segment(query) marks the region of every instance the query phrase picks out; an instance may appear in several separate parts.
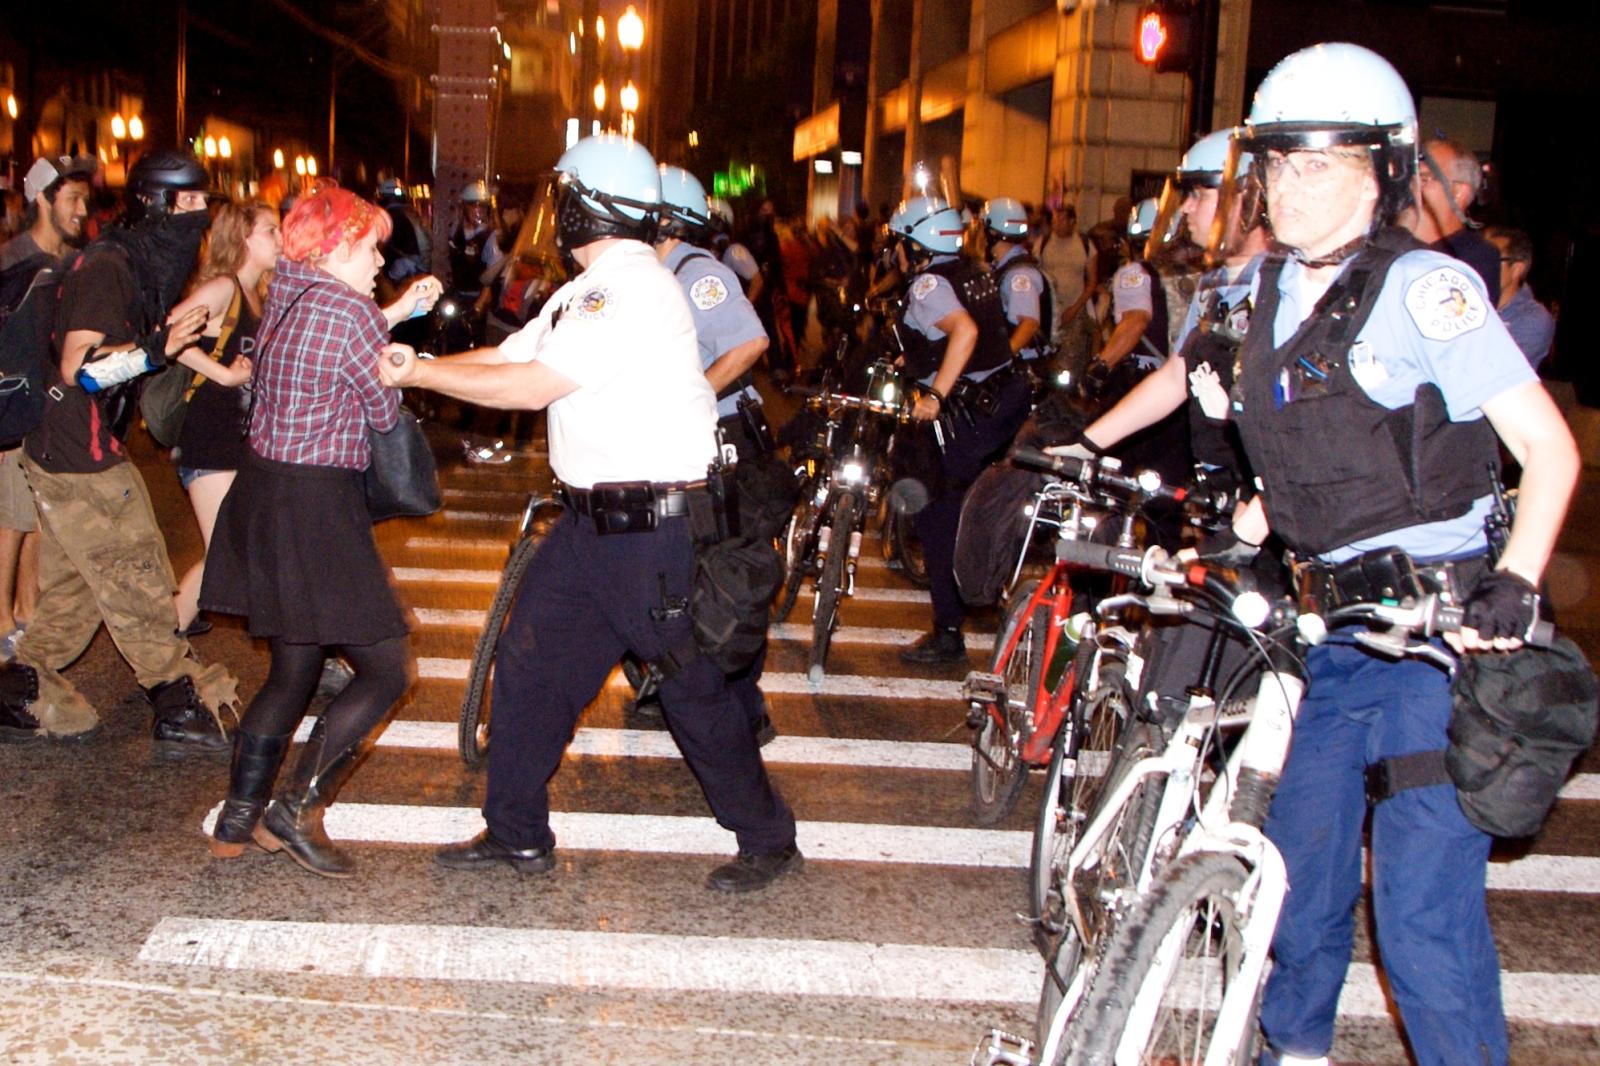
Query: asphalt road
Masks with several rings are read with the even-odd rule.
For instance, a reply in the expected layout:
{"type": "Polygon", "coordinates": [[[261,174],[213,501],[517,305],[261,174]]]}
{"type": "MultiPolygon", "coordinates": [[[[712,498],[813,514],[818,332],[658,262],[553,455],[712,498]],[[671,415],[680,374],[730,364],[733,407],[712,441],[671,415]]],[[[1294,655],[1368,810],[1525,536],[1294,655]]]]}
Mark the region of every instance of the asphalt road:
{"type": "MultiPolygon", "coordinates": [[[[1029,1033],[1041,973],[1021,911],[1030,824],[1041,790],[1036,776],[1009,822],[981,831],[970,818],[964,707],[954,693],[966,667],[913,672],[894,653],[927,622],[926,599],[884,566],[864,566],[820,694],[804,685],[809,598],[777,632],[767,686],[780,737],[766,752],[772,775],[800,819],[806,871],[752,897],[723,897],[702,887],[704,875],[734,850],[658,723],[625,713],[619,675],[590,709],[552,790],[561,861],[552,877],[533,880],[502,869],[469,876],[434,867],[430,848],[475,832],[484,779],[456,757],[454,724],[466,665],[525,493],[548,482],[548,469],[531,453],[502,468],[445,463],[446,511],[426,520],[386,522],[379,537],[415,623],[416,682],[380,745],[329,814],[329,832],[348,842],[361,867],[353,881],[324,881],[259,850],[225,863],[207,853],[201,827],[226,790],[224,758],[158,758],[149,747],[149,717],[128,670],[102,632],[71,676],[102,711],[106,728],[87,743],[0,746],[0,1062],[18,1063],[964,1062],[988,1025],[1029,1033]]],[[[1540,838],[1497,855],[1490,891],[1517,1062],[1600,1062],[1600,761],[1592,752],[1540,838]]],[[[1600,651],[1600,474],[1588,476],[1551,579],[1562,623],[1592,655],[1600,651]]],[[[1364,913],[1335,1055],[1339,1062],[1406,1062],[1373,962],[1364,913]]],[[[180,570],[198,555],[198,535],[169,463],[138,452],[180,570]]],[[[221,619],[194,647],[239,672],[247,695],[262,683],[267,659],[233,619],[221,619]]],[[[984,666],[994,618],[977,619],[969,665],[984,666]]]]}

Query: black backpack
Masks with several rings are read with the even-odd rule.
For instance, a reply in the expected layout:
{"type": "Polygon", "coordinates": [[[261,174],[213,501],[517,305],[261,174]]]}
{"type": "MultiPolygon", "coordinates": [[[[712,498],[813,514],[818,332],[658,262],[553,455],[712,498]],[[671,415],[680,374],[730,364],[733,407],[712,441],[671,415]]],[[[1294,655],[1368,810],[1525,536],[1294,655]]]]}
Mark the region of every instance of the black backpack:
{"type": "Polygon", "coordinates": [[[53,257],[44,252],[17,263],[0,274],[0,448],[11,448],[39,425],[44,412],[48,377],[55,358],[53,336],[61,281],[67,270],[53,257]]]}

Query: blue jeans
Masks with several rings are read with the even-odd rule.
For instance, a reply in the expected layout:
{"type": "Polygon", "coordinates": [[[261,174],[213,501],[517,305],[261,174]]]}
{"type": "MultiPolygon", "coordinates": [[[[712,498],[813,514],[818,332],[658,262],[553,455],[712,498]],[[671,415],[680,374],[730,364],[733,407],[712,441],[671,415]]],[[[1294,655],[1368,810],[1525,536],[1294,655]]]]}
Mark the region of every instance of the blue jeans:
{"type": "MultiPolygon", "coordinates": [[[[1330,642],[1309,652],[1310,686],[1297,716],[1292,750],[1265,829],[1286,860],[1290,889],[1273,943],[1274,962],[1260,1016],[1269,1044],[1285,1053],[1308,1056],[1326,1055],[1332,1044],[1338,997],[1352,952],[1354,909],[1362,890],[1362,829],[1365,818],[1364,767],[1387,757],[1446,748],[1451,699],[1448,677],[1438,667],[1418,660],[1383,660],[1351,644],[1330,642]]],[[[1490,838],[1466,822],[1449,783],[1403,791],[1376,806],[1372,816],[1373,912],[1381,961],[1419,1065],[1506,1064],[1508,1052],[1496,950],[1487,919],[1485,877],[1490,838]]]]}

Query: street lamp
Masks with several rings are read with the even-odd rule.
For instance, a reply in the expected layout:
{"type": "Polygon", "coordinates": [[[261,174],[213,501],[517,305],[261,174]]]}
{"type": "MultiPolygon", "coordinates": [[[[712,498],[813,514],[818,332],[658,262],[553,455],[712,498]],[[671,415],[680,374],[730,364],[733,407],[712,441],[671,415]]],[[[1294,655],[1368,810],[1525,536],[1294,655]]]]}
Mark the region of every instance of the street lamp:
{"type": "Polygon", "coordinates": [[[606,107],[607,93],[605,82],[602,80],[596,83],[593,92],[593,100],[595,107],[597,113],[603,113],[606,107]]]}
{"type": "Polygon", "coordinates": [[[113,138],[118,141],[125,139],[127,136],[127,125],[122,115],[119,113],[113,115],[110,122],[110,127],[113,138]]]}
{"type": "Polygon", "coordinates": [[[232,148],[230,139],[224,135],[217,141],[217,154],[224,160],[231,158],[232,148]]]}
{"type": "Polygon", "coordinates": [[[281,147],[273,150],[273,164],[275,169],[283,169],[285,165],[285,158],[281,147]]]}
{"type": "Polygon", "coordinates": [[[216,139],[210,135],[206,135],[203,139],[203,152],[206,159],[211,160],[216,158],[218,154],[218,145],[216,139]]]}
{"type": "Polygon", "coordinates": [[[303,178],[307,172],[306,160],[304,156],[296,155],[294,163],[294,168],[297,175],[303,178]]]}
{"type": "Polygon", "coordinates": [[[630,114],[636,112],[639,107],[639,92],[631,80],[622,87],[619,96],[620,105],[623,111],[630,114]]]}
{"type": "Polygon", "coordinates": [[[144,135],[144,127],[141,117],[136,114],[129,118],[127,124],[128,136],[135,141],[139,141],[143,139],[144,135]]]}
{"type": "Polygon", "coordinates": [[[619,44],[625,51],[637,51],[642,45],[644,34],[644,24],[634,5],[630,4],[617,22],[616,31],[619,44]]]}
{"type": "Polygon", "coordinates": [[[306,171],[308,175],[313,178],[318,174],[317,163],[314,156],[306,156],[306,171]]]}
{"type": "Polygon", "coordinates": [[[8,116],[13,120],[17,119],[19,114],[19,106],[15,94],[11,92],[7,92],[5,100],[5,109],[8,116]]]}

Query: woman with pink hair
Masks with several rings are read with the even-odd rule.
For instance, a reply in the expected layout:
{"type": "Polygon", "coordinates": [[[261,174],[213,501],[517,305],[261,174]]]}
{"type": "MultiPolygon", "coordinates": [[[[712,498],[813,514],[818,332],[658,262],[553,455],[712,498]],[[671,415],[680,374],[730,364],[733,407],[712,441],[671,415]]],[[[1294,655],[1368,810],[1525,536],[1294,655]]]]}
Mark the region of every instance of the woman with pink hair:
{"type": "Polygon", "coordinates": [[[344,189],[320,188],[295,206],[283,222],[283,252],[270,281],[258,339],[248,453],[218,516],[199,600],[204,610],[246,615],[250,634],[270,643],[269,677],[245,713],[235,737],[227,800],[218,818],[211,847],[218,857],[235,857],[250,840],[326,877],[349,877],[352,861],[329,841],[322,827],[323,813],[382,729],[389,711],[409,685],[408,627],[373,539],[361,474],[370,463],[369,431],[389,431],[399,419],[399,392],[380,383],[376,363],[394,322],[437,299],[438,281],[420,278],[390,309],[380,309],[371,296],[382,259],[376,248],[391,230],[387,213],[344,189]],[[353,667],[354,677],[317,720],[290,781],[266,804],[292,735],[315,692],[325,655],[336,648],[353,667]]]}

